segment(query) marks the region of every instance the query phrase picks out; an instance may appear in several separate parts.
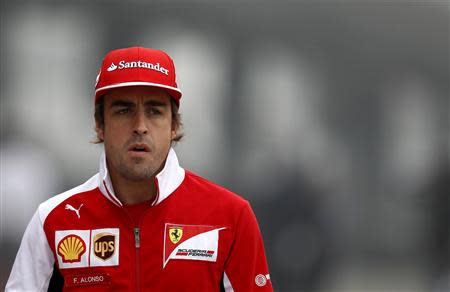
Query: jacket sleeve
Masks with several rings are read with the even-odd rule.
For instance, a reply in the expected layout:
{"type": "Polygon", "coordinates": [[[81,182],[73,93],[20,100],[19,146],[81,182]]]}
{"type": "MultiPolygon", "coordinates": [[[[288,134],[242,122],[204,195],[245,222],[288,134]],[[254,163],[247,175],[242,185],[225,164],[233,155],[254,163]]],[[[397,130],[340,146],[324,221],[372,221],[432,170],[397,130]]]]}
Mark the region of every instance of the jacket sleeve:
{"type": "Polygon", "coordinates": [[[223,287],[225,291],[273,291],[267,264],[263,241],[256,218],[248,202],[247,202],[240,214],[235,229],[234,240],[227,260],[225,264],[225,269],[223,277],[223,287]]]}
{"type": "Polygon", "coordinates": [[[50,248],[43,228],[43,224],[40,217],[38,209],[32,218],[26,229],[10,275],[5,290],[6,292],[21,291],[47,291],[50,279],[53,273],[54,259],[53,254],[50,248]]]}

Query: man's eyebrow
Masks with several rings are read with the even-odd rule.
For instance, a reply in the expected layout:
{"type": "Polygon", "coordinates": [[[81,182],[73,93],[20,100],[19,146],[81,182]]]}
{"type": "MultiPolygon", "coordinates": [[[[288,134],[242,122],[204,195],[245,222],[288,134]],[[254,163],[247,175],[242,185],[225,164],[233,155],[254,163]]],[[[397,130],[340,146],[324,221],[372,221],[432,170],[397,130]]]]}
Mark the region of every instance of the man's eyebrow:
{"type": "Polygon", "coordinates": [[[124,107],[131,107],[136,105],[133,102],[124,100],[115,100],[113,101],[112,102],[110,106],[113,107],[119,107],[123,106],[124,107]]]}
{"type": "Polygon", "coordinates": [[[168,103],[166,102],[155,100],[149,100],[144,103],[145,105],[156,106],[168,106],[168,103]]]}

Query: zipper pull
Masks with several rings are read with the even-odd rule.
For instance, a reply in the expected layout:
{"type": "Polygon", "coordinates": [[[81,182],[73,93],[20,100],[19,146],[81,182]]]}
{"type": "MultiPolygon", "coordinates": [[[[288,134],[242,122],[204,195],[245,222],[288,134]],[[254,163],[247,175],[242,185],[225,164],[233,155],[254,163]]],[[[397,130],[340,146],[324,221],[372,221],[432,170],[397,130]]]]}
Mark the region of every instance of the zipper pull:
{"type": "Polygon", "coordinates": [[[139,248],[140,246],[140,230],[137,226],[136,228],[134,228],[135,245],[136,248],[139,248]]]}

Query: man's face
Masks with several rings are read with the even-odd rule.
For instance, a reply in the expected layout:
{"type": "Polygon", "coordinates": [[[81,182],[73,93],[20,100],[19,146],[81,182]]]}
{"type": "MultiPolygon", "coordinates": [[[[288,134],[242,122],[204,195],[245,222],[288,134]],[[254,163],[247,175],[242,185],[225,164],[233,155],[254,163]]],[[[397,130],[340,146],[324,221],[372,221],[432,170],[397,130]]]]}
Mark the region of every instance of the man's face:
{"type": "Polygon", "coordinates": [[[104,126],[97,124],[96,129],[99,137],[104,141],[109,171],[130,180],[137,181],[150,179],[160,171],[167,156],[172,140],[176,134],[172,121],[170,97],[166,92],[159,88],[140,86],[133,86],[114,89],[104,96],[104,126]]]}

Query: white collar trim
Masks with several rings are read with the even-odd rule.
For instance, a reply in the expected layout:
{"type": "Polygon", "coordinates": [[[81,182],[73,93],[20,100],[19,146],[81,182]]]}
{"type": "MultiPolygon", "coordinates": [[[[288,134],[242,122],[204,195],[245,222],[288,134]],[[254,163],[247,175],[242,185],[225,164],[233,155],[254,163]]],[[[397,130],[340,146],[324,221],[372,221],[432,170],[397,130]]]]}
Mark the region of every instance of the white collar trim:
{"type": "MultiPolygon", "coordinates": [[[[156,176],[157,184],[157,195],[151,206],[159,204],[177,189],[183,181],[185,176],[185,170],[180,167],[177,156],[173,148],[170,148],[164,167],[156,176]]],[[[106,155],[103,148],[100,158],[99,179],[99,189],[106,198],[113,203],[119,206],[123,206],[123,205],[115,194],[108,170],[106,160],[106,155]]]]}

